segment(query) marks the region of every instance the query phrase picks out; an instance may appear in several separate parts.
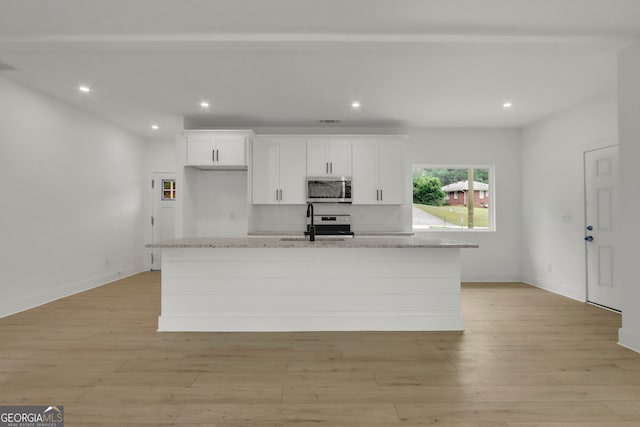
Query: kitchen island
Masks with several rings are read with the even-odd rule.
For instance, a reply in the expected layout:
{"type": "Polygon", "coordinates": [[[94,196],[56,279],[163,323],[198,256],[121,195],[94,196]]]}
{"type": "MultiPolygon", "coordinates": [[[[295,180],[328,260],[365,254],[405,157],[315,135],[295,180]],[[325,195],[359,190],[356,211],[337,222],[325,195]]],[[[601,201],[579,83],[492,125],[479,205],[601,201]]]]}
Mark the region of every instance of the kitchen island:
{"type": "Polygon", "coordinates": [[[162,248],[162,300],[158,331],[408,331],[463,330],[464,325],[460,307],[460,249],[477,248],[476,244],[412,237],[395,237],[319,238],[312,243],[301,237],[187,238],[150,244],[146,247],[162,248]]]}

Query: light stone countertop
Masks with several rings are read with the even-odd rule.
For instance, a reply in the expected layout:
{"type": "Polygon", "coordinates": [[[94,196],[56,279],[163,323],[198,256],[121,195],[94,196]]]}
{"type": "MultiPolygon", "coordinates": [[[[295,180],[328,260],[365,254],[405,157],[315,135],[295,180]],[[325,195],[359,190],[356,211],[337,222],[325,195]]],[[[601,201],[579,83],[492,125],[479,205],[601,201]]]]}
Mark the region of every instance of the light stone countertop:
{"type": "Polygon", "coordinates": [[[479,248],[478,244],[450,240],[429,238],[415,236],[395,237],[362,237],[348,238],[316,236],[316,240],[312,242],[302,237],[248,237],[226,238],[184,238],[154,243],[145,245],[148,248],[446,248],[479,248]]]}
{"type": "MultiPolygon", "coordinates": [[[[299,237],[303,235],[300,231],[254,231],[248,233],[249,236],[254,237],[289,237],[294,236],[299,237]]],[[[390,231],[392,232],[368,231],[358,231],[354,233],[359,237],[367,236],[365,237],[376,236],[378,237],[395,236],[399,237],[404,236],[411,236],[415,234],[412,232],[390,231]]],[[[339,237],[338,235],[333,237],[339,237]]]]}

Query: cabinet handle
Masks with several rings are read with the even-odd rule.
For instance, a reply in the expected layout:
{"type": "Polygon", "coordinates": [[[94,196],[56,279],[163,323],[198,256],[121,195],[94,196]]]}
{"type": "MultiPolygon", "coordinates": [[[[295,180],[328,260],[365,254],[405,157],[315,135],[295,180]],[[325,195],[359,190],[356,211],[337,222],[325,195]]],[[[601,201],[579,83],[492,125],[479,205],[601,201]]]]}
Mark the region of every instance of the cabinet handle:
{"type": "Polygon", "coordinates": [[[280,201],[284,200],[283,199],[283,195],[282,197],[283,191],[282,189],[279,190],[280,194],[280,201]]]}
{"type": "Polygon", "coordinates": [[[328,163],[330,164],[330,174],[333,174],[332,162],[328,163]]]}
{"type": "Polygon", "coordinates": [[[327,161],[325,164],[326,174],[330,173],[329,172],[329,164],[327,161]]]}
{"type": "Polygon", "coordinates": [[[380,190],[378,188],[376,191],[376,200],[379,201],[379,194],[380,190]]]}
{"type": "Polygon", "coordinates": [[[213,151],[212,149],[212,162],[213,162],[217,161],[215,159],[215,150],[216,152],[215,148],[213,151]]]}
{"type": "Polygon", "coordinates": [[[276,201],[280,200],[279,199],[279,191],[280,190],[276,189],[276,195],[275,193],[276,197],[276,201]]]}
{"type": "Polygon", "coordinates": [[[380,201],[384,200],[383,199],[383,191],[384,190],[380,189],[380,201]]]}
{"type": "Polygon", "coordinates": [[[216,161],[220,162],[219,161],[219,150],[216,150],[216,161]]]}

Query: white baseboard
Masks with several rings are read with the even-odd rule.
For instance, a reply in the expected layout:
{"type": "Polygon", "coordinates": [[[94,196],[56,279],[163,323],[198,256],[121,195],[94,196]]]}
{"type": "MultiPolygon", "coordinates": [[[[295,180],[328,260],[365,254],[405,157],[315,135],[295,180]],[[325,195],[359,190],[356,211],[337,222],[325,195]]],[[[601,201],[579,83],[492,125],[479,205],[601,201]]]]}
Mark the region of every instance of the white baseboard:
{"type": "Polygon", "coordinates": [[[562,284],[547,281],[542,279],[537,278],[531,279],[525,278],[520,281],[527,284],[550,292],[581,302],[586,302],[586,289],[581,292],[562,284]]]}
{"type": "Polygon", "coordinates": [[[501,273],[503,272],[483,273],[466,272],[462,271],[461,274],[461,282],[480,282],[485,283],[490,282],[494,282],[498,283],[503,282],[521,282],[522,280],[521,276],[514,272],[509,272],[501,273]]]}
{"type": "Polygon", "coordinates": [[[158,331],[165,332],[200,331],[231,332],[280,332],[303,331],[307,332],[316,331],[464,331],[464,323],[461,315],[453,314],[406,314],[402,315],[397,313],[338,313],[329,314],[325,313],[238,313],[218,315],[161,315],[158,319],[158,331]]]}
{"type": "Polygon", "coordinates": [[[40,292],[22,296],[20,298],[2,301],[0,304],[0,318],[6,317],[56,300],[101,286],[111,282],[125,278],[145,271],[143,266],[137,266],[127,270],[114,272],[90,279],[51,289],[47,289],[40,292]]]}
{"type": "Polygon", "coordinates": [[[619,328],[619,339],[618,344],[629,349],[634,351],[640,353],[640,333],[623,328],[619,328]]]}

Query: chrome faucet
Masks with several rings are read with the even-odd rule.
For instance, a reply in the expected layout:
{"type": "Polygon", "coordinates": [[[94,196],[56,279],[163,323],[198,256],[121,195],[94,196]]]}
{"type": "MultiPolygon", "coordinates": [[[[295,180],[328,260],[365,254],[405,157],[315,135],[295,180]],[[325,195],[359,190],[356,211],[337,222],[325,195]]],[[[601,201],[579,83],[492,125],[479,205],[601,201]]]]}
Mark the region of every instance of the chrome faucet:
{"type": "Polygon", "coordinates": [[[314,208],[312,203],[308,203],[307,208],[307,212],[306,214],[307,218],[310,218],[310,225],[308,225],[308,229],[305,233],[305,235],[308,235],[310,241],[315,241],[315,236],[314,215],[314,208]]]}

